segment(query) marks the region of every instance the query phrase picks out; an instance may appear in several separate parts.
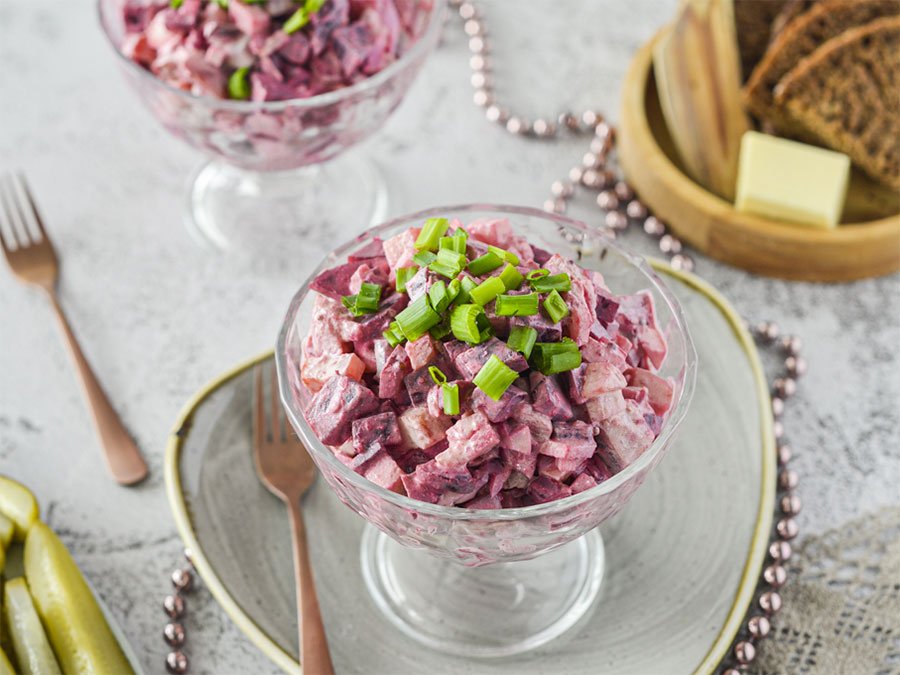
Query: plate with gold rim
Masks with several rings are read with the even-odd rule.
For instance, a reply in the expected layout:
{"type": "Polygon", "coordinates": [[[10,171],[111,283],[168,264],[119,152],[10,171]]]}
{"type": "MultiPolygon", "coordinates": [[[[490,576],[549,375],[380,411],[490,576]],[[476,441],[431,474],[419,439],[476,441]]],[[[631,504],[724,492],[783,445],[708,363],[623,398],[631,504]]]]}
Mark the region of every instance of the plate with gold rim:
{"type": "MultiPolygon", "coordinates": [[[[568,673],[711,673],[725,656],[752,601],[765,558],[775,499],[775,452],[767,385],[753,341],[728,301],[702,279],[653,262],[682,303],[700,360],[694,401],[672,450],[620,514],[600,526],[606,546],[606,571],[600,597],[591,613],[562,637],[534,651],[508,659],[480,660],[428,651],[386,623],[365,588],[359,552],[364,523],[320,481],[305,498],[304,507],[319,598],[337,672],[342,673],[535,673],[564,671],[568,673]]],[[[252,461],[250,404],[253,366],[272,357],[270,352],[239,365],[201,389],[182,411],[168,442],[165,466],[167,492],[179,533],[193,555],[197,571],[225,612],[259,649],[285,671],[299,673],[291,549],[286,511],[257,480],[252,461]]]]}

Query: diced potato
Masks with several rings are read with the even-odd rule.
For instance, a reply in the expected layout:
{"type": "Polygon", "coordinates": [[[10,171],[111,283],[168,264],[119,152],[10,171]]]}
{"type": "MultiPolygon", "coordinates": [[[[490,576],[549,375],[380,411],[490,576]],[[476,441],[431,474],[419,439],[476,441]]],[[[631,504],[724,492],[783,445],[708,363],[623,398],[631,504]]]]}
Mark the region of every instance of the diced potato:
{"type": "Polygon", "coordinates": [[[60,669],[36,611],[25,579],[20,577],[9,581],[5,584],[3,608],[19,670],[25,675],[52,675],[60,673],[60,669]]]}
{"type": "Polygon", "coordinates": [[[11,543],[14,531],[14,525],[12,521],[1,513],[0,514],[0,549],[8,547],[11,543]]]}
{"type": "Polygon", "coordinates": [[[1,647],[0,650],[0,675],[15,675],[15,671],[12,666],[11,662],[1,647]]]}
{"type": "Polygon", "coordinates": [[[38,518],[39,514],[38,504],[34,496],[27,488],[11,478],[0,475],[0,512],[14,523],[14,533],[13,538],[17,541],[24,541],[27,531],[38,518]]]}
{"type": "Polygon", "coordinates": [[[25,571],[37,611],[47,630],[48,637],[64,672],[85,675],[121,675],[134,672],[110,629],[98,604],[80,571],[63,543],[43,522],[33,524],[26,539],[24,558],[25,571]]]}

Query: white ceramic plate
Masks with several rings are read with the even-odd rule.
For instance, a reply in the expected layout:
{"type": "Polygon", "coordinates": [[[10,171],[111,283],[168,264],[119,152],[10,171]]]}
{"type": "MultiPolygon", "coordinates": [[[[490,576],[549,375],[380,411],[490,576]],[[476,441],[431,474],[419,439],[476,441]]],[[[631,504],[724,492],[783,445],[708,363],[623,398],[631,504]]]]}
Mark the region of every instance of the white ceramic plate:
{"type": "MultiPolygon", "coordinates": [[[[358,545],[365,522],[340,503],[321,481],[311,491],[304,503],[319,597],[338,673],[488,673],[674,673],[711,672],[725,655],[750,604],[765,555],[774,504],[775,455],[767,388],[753,342],[728,302],[704,282],[656,262],[683,304],[700,358],[694,403],[669,454],[620,514],[602,526],[608,565],[599,600],[592,615],[561,638],[541,649],[513,659],[482,661],[430,652],[393,629],[381,616],[363,585],[358,545]]],[[[167,489],[179,531],[193,553],[200,576],[228,614],[259,648],[286,670],[298,673],[297,638],[289,528],[284,507],[259,484],[252,463],[250,408],[253,364],[271,358],[270,353],[240,366],[206,387],[188,404],[173,432],[166,455],[167,489]]]]}

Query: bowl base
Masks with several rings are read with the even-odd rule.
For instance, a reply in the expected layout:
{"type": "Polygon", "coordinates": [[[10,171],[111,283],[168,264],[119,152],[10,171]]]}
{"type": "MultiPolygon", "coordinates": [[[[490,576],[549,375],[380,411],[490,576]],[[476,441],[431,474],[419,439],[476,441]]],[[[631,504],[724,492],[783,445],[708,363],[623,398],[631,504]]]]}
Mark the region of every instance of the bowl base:
{"type": "Polygon", "coordinates": [[[511,656],[532,650],[562,635],[593,609],[601,587],[604,569],[603,541],[598,529],[566,545],[532,560],[468,567],[405,547],[369,524],[362,539],[361,554],[363,577],[375,604],[390,622],[408,636],[432,649],[460,656],[491,658],[511,656]]]}
{"type": "Polygon", "coordinates": [[[387,187],[379,168],[361,153],[349,153],[325,163],[287,171],[267,172],[248,171],[214,160],[203,165],[195,174],[190,185],[185,213],[185,223],[193,238],[204,247],[230,255],[250,256],[263,259],[308,257],[317,258],[319,252],[312,249],[319,245],[322,254],[333,248],[334,242],[348,239],[386,218],[388,203],[387,187]]]}

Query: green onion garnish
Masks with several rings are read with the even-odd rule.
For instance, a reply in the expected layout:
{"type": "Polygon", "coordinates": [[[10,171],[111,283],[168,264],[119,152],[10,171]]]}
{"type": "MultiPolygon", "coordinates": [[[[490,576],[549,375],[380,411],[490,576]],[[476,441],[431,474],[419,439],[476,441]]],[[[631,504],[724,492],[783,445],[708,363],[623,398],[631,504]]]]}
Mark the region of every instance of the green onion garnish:
{"type": "Polygon", "coordinates": [[[532,365],[545,375],[555,374],[572,370],[579,367],[582,361],[581,353],[576,343],[569,338],[564,338],[561,342],[551,343],[536,343],[532,351],[531,360],[532,365]]]}
{"type": "Polygon", "coordinates": [[[458,278],[454,278],[447,286],[447,293],[452,303],[456,299],[460,292],[461,288],[461,283],[458,278]]]}
{"type": "Polygon", "coordinates": [[[251,90],[248,78],[249,67],[243,67],[235,70],[231,75],[228,80],[227,86],[229,97],[233,99],[245,100],[250,98],[251,90]]]}
{"type": "Polygon", "coordinates": [[[397,292],[406,292],[406,283],[417,273],[419,268],[415,266],[399,268],[396,271],[396,288],[397,292]]]}
{"type": "Polygon", "coordinates": [[[448,415],[458,415],[460,410],[459,405],[459,388],[457,383],[445,383],[441,385],[442,392],[443,406],[444,413],[448,415]]]}
{"type": "Polygon", "coordinates": [[[549,275],[549,270],[542,268],[533,270],[526,274],[526,279],[530,281],[542,278],[549,275]]]}
{"type": "Polygon", "coordinates": [[[382,292],[382,287],[377,284],[362,282],[360,290],[356,297],[356,308],[360,311],[366,313],[372,313],[377,312],[382,292]]]}
{"type": "Polygon", "coordinates": [[[496,255],[508,263],[514,265],[518,265],[520,261],[517,255],[504,249],[492,245],[488,247],[488,251],[496,255]]]}
{"type": "Polygon", "coordinates": [[[429,269],[448,278],[453,279],[460,273],[466,262],[466,258],[464,253],[459,253],[451,249],[440,249],[435,260],[429,265],[429,269]]]}
{"type": "Polygon", "coordinates": [[[537,330],[529,326],[513,326],[509,334],[507,341],[507,347],[524,355],[526,359],[530,358],[534,346],[537,340],[537,330]]]}
{"type": "Polygon", "coordinates": [[[473,379],[473,383],[489,397],[495,401],[499,400],[512,383],[517,379],[518,374],[495,355],[491,355],[473,379]]]}
{"type": "Polygon", "coordinates": [[[428,266],[437,259],[437,255],[429,251],[421,251],[413,256],[413,261],[420,266],[428,266]]]}
{"type": "Polygon", "coordinates": [[[395,347],[402,343],[403,339],[402,335],[398,335],[396,331],[390,327],[383,332],[383,337],[387,340],[391,347],[395,347]]]}
{"type": "Polygon", "coordinates": [[[539,310],[539,295],[535,292],[523,295],[513,295],[501,294],[496,297],[495,311],[498,316],[527,316],[537,314],[539,310]]]}
{"type": "Polygon", "coordinates": [[[524,279],[522,275],[513,264],[508,263],[502,272],[498,275],[507,290],[514,290],[520,287],[524,279]]]}
{"type": "Polygon", "coordinates": [[[424,224],[414,244],[415,248],[420,251],[434,251],[438,249],[439,242],[440,238],[444,236],[449,227],[449,222],[447,218],[430,218],[424,224]]]}
{"type": "Polygon", "coordinates": [[[283,31],[288,34],[291,34],[299,30],[309,23],[310,15],[306,7],[301,7],[294,12],[285,22],[282,27],[283,31]]]}
{"type": "Polygon", "coordinates": [[[466,253],[466,238],[454,235],[453,236],[445,236],[440,238],[439,243],[439,249],[449,249],[459,253],[466,253]]]}
{"type": "Polygon", "coordinates": [[[426,333],[431,328],[440,322],[441,317],[430,305],[427,294],[421,296],[411,303],[397,315],[396,320],[402,334],[408,341],[414,341],[426,333]]]}
{"type": "Polygon", "coordinates": [[[468,264],[467,268],[470,273],[476,276],[480,276],[488,273],[503,265],[503,258],[490,251],[475,259],[468,264]]]}
{"type": "Polygon", "coordinates": [[[543,301],[543,307],[549,318],[556,324],[569,314],[569,308],[557,290],[553,290],[543,301]]]}
{"type": "Polygon", "coordinates": [[[529,279],[532,289],[539,292],[549,292],[554,290],[565,292],[571,290],[571,281],[568,273],[558,273],[560,274],[547,275],[532,279],[529,279]]]}
{"type": "Polygon", "coordinates": [[[450,304],[451,299],[447,291],[447,286],[444,281],[438,280],[429,288],[428,293],[432,308],[439,313],[444,312],[450,304]]]}
{"type": "Polygon", "coordinates": [[[473,304],[464,304],[456,307],[452,310],[450,320],[451,331],[456,338],[470,344],[478,344],[480,341],[480,330],[478,324],[478,317],[483,314],[483,310],[480,306],[473,304]]]}
{"type": "Polygon", "coordinates": [[[221,8],[227,10],[228,8],[228,0],[215,0],[217,5],[221,8]]]}
{"type": "Polygon", "coordinates": [[[170,7],[174,9],[177,9],[181,7],[183,3],[183,0],[170,0],[170,7]]]}
{"type": "Polygon", "coordinates": [[[441,340],[451,333],[449,317],[448,316],[444,316],[440,323],[430,329],[429,334],[436,340],[441,340]]]}
{"type": "Polygon", "coordinates": [[[476,317],[476,322],[479,332],[479,343],[485,342],[487,340],[494,334],[493,326],[487,316],[483,312],[476,317]]]}
{"type": "Polygon", "coordinates": [[[490,277],[474,288],[470,292],[470,296],[473,301],[482,307],[491,301],[506,290],[503,281],[498,277],[490,277]]]}
{"type": "Polygon", "coordinates": [[[469,303],[471,299],[470,292],[478,285],[476,281],[470,277],[461,277],[460,289],[454,302],[458,305],[469,303]]]}
{"type": "Polygon", "coordinates": [[[447,382],[447,378],[445,374],[436,366],[431,366],[427,369],[434,383],[439,386],[447,382]]]}

